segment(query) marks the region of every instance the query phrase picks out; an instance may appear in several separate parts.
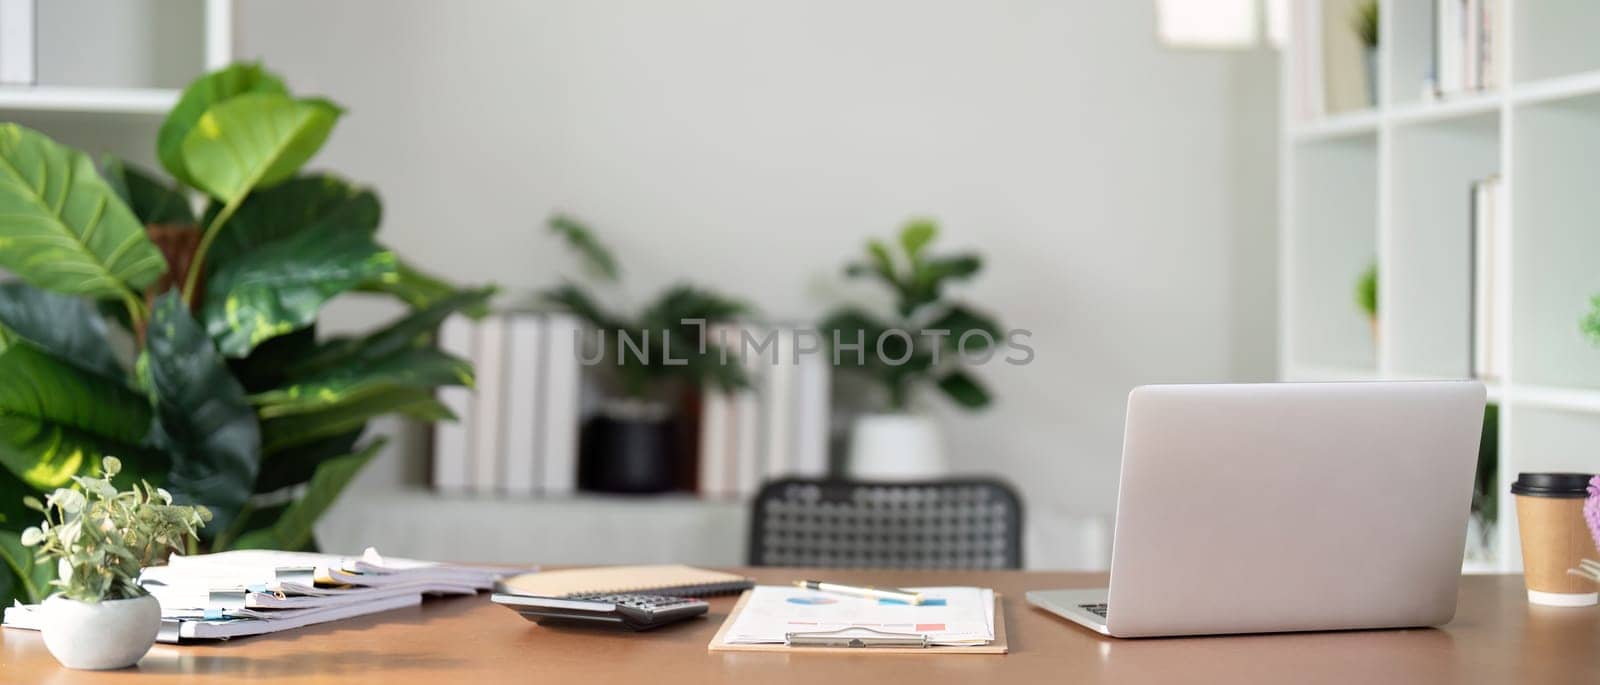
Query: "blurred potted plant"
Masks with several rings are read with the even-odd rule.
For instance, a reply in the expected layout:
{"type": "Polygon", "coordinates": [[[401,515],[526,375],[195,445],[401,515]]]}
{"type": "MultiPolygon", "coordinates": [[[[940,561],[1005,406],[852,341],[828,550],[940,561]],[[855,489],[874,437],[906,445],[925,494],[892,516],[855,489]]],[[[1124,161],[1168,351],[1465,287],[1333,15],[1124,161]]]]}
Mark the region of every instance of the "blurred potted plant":
{"type": "Polygon", "coordinates": [[[67,668],[97,670],[124,668],[134,664],[152,647],[161,626],[161,605],[137,584],[141,568],[164,563],[168,555],[195,541],[199,530],[212,516],[206,508],[172,505],[172,495],[143,481],[127,491],[119,491],[111,482],[121,469],[119,460],[108,456],[102,460],[101,477],[72,476],[77,488],[58,488],[42,502],[29,495],[24,504],[45,516],[40,525],[23,530],[21,544],[37,549],[33,565],[59,567],[59,577],[48,584],[61,590],[42,603],[42,637],[50,653],[67,668]]]}
{"type": "Polygon", "coordinates": [[[376,195],[328,173],[299,173],[330,133],[342,110],[326,99],[293,97],[279,78],[256,65],[239,64],[201,77],[186,89],[158,131],[156,155],[181,187],[114,160],[99,171],[86,155],[17,124],[0,124],[0,266],[21,280],[0,285],[0,515],[0,602],[43,599],[16,556],[23,496],[65,487],[76,476],[93,475],[106,455],[119,455],[126,479],[156,482],[180,504],[204,504],[216,518],[203,533],[202,550],[241,548],[314,549],[311,526],[381,445],[377,440],[356,446],[370,417],[396,413],[431,421],[450,417],[432,395],[436,385],[471,383],[470,364],[436,350],[431,335],[444,316],[460,308],[481,306],[489,290],[459,291],[404,264],[374,239],[381,212],[376,195]],[[409,313],[365,337],[318,340],[314,319],[328,299],[356,289],[389,294],[411,305],[409,313]],[[208,196],[203,213],[193,213],[184,185],[208,196]]]}
{"type": "Polygon", "coordinates": [[[1352,26],[1363,46],[1363,58],[1368,106],[1377,107],[1379,99],[1378,90],[1379,36],[1379,3],[1375,0],[1362,0],[1356,7],[1351,19],[1352,26]]]}
{"type": "Polygon", "coordinates": [[[1498,513],[1498,458],[1499,454],[1498,415],[1498,405],[1486,404],[1470,509],[1468,558],[1483,561],[1492,560],[1495,555],[1493,542],[1498,513]]]}
{"type": "Polygon", "coordinates": [[[975,254],[933,255],[927,251],[939,231],[932,220],[910,220],[899,233],[896,249],[879,239],[868,240],[865,261],[849,263],[845,275],[875,279],[892,291],[896,316],[885,319],[858,307],[844,307],[827,315],[820,326],[824,340],[841,342],[834,352],[836,368],[867,377],[883,390],[882,411],[858,417],[852,428],[847,471],[851,477],[862,479],[914,479],[937,475],[946,469],[938,428],[931,418],[913,411],[913,396],[921,387],[932,386],[960,407],[975,411],[991,403],[991,395],[979,380],[960,367],[959,355],[991,352],[1002,334],[999,324],[987,314],[945,297],[944,287],[952,282],[970,280],[981,270],[981,258],[975,254]],[[860,342],[860,354],[842,348],[860,342]]]}
{"type": "Polygon", "coordinates": [[[1377,339],[1379,335],[1378,302],[1378,275],[1377,266],[1374,262],[1364,270],[1358,278],[1355,291],[1355,297],[1356,303],[1360,309],[1368,318],[1373,338],[1377,339]]]}
{"type": "MultiPolygon", "coordinates": [[[[579,487],[591,491],[629,493],[665,492],[675,487],[678,461],[688,456],[677,454],[679,424],[676,400],[681,392],[692,392],[712,384],[726,391],[746,387],[748,380],[739,365],[722,363],[723,351],[713,342],[703,340],[705,326],[734,319],[750,311],[741,301],[688,285],[672,286],[632,317],[602,307],[590,290],[572,281],[545,291],[541,299],[584,320],[595,332],[598,349],[595,359],[608,394],[596,413],[586,420],[580,432],[579,487]]],[[[588,226],[568,216],[556,215],[547,224],[581,258],[591,279],[610,284],[620,283],[621,272],[614,257],[588,226]]]]}

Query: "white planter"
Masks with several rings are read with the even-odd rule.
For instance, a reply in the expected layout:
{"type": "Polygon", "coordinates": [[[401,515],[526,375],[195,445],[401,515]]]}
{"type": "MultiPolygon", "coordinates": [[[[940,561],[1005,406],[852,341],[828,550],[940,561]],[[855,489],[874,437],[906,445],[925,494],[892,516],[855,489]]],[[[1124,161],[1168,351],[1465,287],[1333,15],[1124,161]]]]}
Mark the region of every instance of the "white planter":
{"type": "Polygon", "coordinates": [[[152,596],[88,603],[55,595],[43,601],[42,637],[50,653],[64,666],[75,669],[90,670],[118,669],[134,665],[145,655],[154,643],[161,625],[161,612],[159,602],[152,596]]]}
{"type": "Polygon", "coordinates": [[[937,424],[929,417],[907,414],[873,414],[860,417],[854,425],[850,441],[848,473],[852,479],[895,481],[922,480],[944,476],[947,470],[937,424]]]}

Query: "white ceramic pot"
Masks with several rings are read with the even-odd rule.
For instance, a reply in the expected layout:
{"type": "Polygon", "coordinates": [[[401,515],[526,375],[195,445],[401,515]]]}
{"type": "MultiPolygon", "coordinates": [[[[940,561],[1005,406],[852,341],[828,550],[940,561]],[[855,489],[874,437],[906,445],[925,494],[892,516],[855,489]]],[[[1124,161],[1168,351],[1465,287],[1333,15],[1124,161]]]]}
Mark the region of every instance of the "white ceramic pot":
{"type": "Polygon", "coordinates": [[[858,418],[852,430],[849,453],[848,474],[854,480],[906,481],[930,479],[945,475],[947,468],[937,425],[931,418],[909,414],[870,414],[858,418]]]}
{"type": "Polygon", "coordinates": [[[64,666],[75,669],[90,670],[118,669],[134,665],[147,653],[155,641],[161,625],[161,612],[159,602],[152,596],[88,603],[54,595],[43,602],[42,637],[50,653],[64,666]]]}

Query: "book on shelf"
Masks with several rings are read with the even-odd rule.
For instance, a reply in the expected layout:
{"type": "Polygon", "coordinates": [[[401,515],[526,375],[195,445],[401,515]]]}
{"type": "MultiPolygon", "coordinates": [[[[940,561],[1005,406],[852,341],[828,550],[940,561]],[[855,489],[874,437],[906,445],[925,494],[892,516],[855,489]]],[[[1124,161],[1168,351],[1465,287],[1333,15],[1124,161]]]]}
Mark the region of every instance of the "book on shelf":
{"type": "Polygon", "coordinates": [[[1491,176],[1471,184],[1470,207],[1472,257],[1470,266],[1472,299],[1470,340],[1472,376],[1487,381],[1499,380],[1506,362],[1502,355],[1507,346],[1501,337],[1509,324],[1504,318],[1508,310],[1499,262],[1509,238],[1500,227],[1497,215],[1501,185],[1498,176],[1491,176]]]}
{"type": "Polygon", "coordinates": [[[547,314],[540,318],[546,324],[542,394],[540,428],[542,435],[542,473],[540,490],[547,494],[568,494],[576,491],[578,463],[578,428],[580,413],[580,395],[582,384],[579,345],[585,330],[580,320],[566,314],[547,314]]]}
{"type": "MultiPolygon", "coordinates": [[[[472,389],[460,386],[444,386],[437,391],[438,400],[457,417],[455,422],[447,421],[435,423],[433,429],[432,481],[435,488],[447,492],[461,492],[467,489],[469,475],[467,459],[472,450],[471,426],[473,422],[472,389]]],[[[463,359],[473,359],[475,344],[475,325],[469,317],[457,314],[446,319],[441,326],[438,343],[441,351],[463,359]]]]}
{"type": "Polygon", "coordinates": [[[710,498],[753,495],[765,480],[786,476],[822,477],[828,472],[831,365],[825,349],[814,350],[808,343],[802,352],[799,336],[815,335],[794,327],[745,325],[711,327],[707,336],[727,348],[729,362],[742,365],[751,387],[731,393],[708,387],[703,394],[700,427],[699,492],[710,498]]]}
{"type": "Polygon", "coordinates": [[[36,81],[36,0],[0,0],[0,85],[33,85],[36,81]]]}
{"type": "Polygon", "coordinates": [[[1505,0],[1435,0],[1432,6],[1433,32],[1433,53],[1425,93],[1434,97],[1493,89],[1499,85],[1505,62],[1505,0]]]}
{"type": "Polygon", "coordinates": [[[478,323],[475,352],[472,358],[475,384],[473,393],[472,450],[468,460],[470,464],[470,491],[481,494],[496,492],[500,488],[504,471],[505,425],[510,420],[505,411],[507,381],[506,354],[507,344],[507,317],[500,315],[484,316],[478,323]]]}
{"type": "Polygon", "coordinates": [[[529,316],[510,317],[506,333],[508,340],[506,373],[511,382],[507,384],[505,395],[505,476],[503,488],[508,495],[531,495],[539,489],[543,473],[540,402],[544,377],[544,362],[542,358],[545,351],[544,327],[537,318],[529,316]]]}
{"type": "Polygon", "coordinates": [[[448,319],[441,330],[440,344],[446,351],[473,361],[476,388],[449,387],[439,390],[439,399],[461,418],[458,423],[441,423],[435,427],[433,482],[439,491],[518,495],[571,493],[576,487],[578,425],[581,375],[577,343],[584,330],[576,318],[562,314],[522,312],[490,314],[475,322],[462,315],[448,319]]]}

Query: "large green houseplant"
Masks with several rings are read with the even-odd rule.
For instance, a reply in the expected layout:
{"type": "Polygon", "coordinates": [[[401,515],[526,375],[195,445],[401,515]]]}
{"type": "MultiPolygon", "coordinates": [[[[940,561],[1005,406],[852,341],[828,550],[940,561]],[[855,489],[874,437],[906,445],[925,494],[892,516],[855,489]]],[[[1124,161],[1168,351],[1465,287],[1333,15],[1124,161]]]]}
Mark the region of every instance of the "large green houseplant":
{"type": "Polygon", "coordinates": [[[17,124],[0,124],[0,267],[19,279],[0,285],[0,555],[0,602],[41,599],[50,569],[33,565],[19,546],[19,533],[29,520],[22,497],[70,486],[74,476],[94,475],[107,455],[121,458],[123,482],[149,481],[170,492],[175,503],[205,505],[215,516],[193,551],[251,547],[312,549],[312,525],[381,444],[359,441],[369,418],[396,413],[429,421],[450,417],[432,395],[439,384],[471,384],[471,365],[437,350],[431,338],[438,323],[453,310],[482,305],[488,290],[459,291],[404,264],[374,239],[381,211],[376,195],[332,174],[300,172],[325,141],[343,110],[328,100],[293,96],[280,78],[255,65],[240,64],[200,77],[184,91],[158,131],[156,154],[177,185],[113,159],[98,169],[88,156],[17,124]],[[317,312],[330,298],[355,290],[382,292],[407,302],[410,312],[367,336],[321,340],[316,333],[317,312]],[[197,214],[189,188],[206,196],[197,214]]]}

